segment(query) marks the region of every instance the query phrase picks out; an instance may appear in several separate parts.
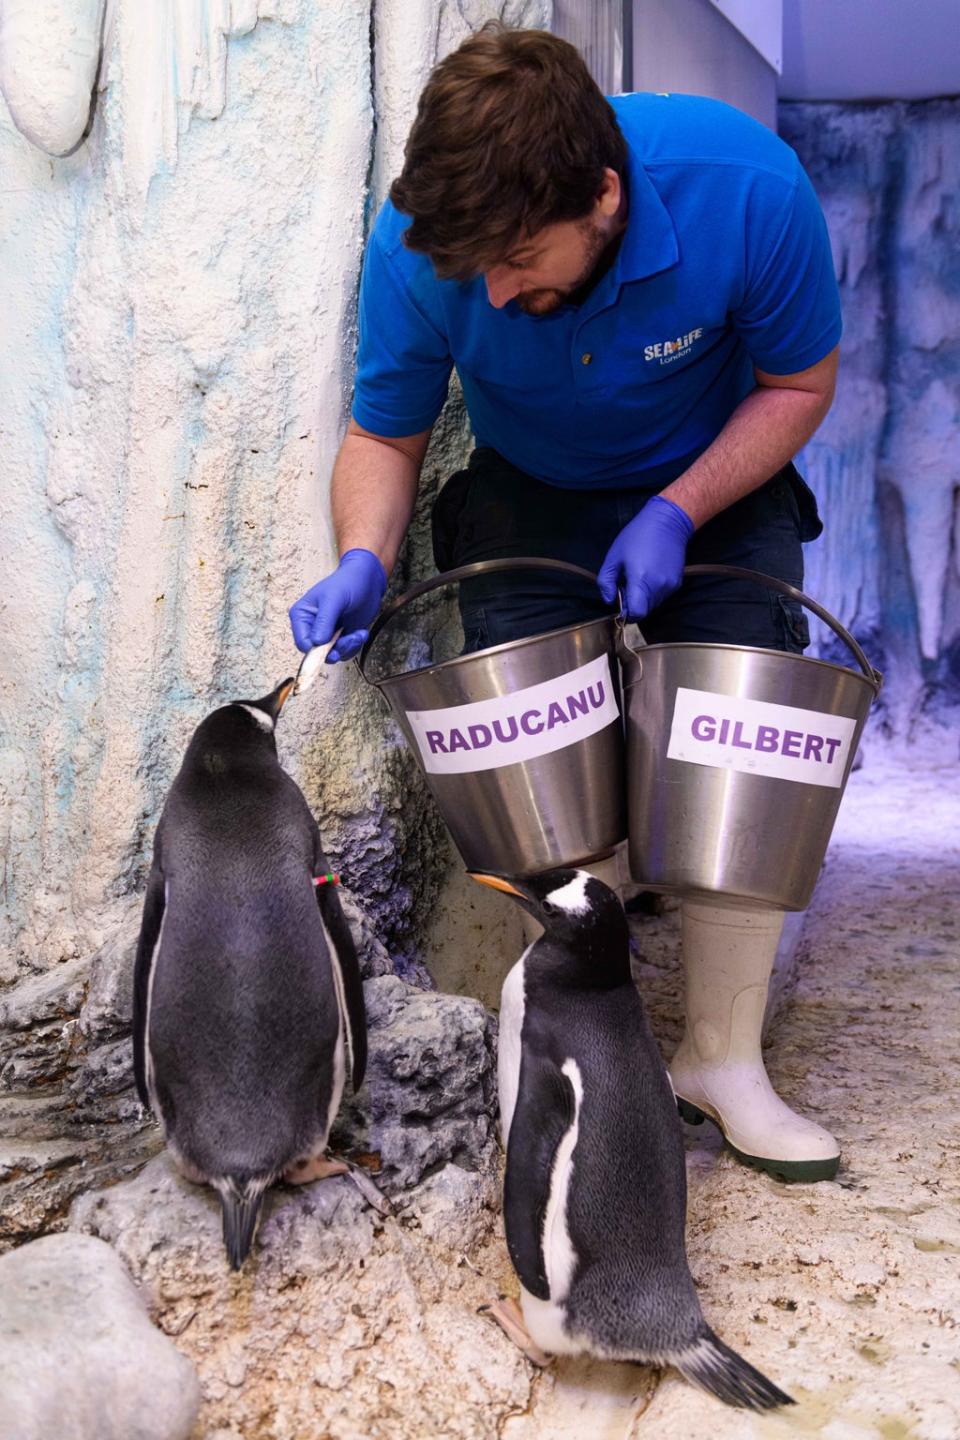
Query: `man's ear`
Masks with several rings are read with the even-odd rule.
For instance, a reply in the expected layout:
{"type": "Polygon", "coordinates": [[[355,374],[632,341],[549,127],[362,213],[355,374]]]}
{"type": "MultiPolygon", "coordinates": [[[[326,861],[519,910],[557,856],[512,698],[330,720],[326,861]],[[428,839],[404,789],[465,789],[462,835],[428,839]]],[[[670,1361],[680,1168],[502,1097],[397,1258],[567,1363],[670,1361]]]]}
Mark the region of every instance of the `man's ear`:
{"type": "Polygon", "coordinates": [[[603,182],[596,201],[596,206],[598,215],[605,218],[610,218],[616,215],[619,211],[623,195],[623,187],[618,173],[607,166],[603,173],[603,182]]]}

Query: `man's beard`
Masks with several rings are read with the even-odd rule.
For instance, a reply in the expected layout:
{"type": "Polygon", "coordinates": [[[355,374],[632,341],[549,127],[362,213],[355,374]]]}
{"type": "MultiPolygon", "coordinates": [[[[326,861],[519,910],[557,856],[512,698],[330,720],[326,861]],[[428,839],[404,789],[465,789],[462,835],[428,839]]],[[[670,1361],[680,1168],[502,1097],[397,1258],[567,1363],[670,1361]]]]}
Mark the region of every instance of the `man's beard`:
{"type": "Polygon", "coordinates": [[[588,246],[581,274],[574,283],[561,289],[549,288],[532,290],[520,293],[514,297],[517,305],[524,313],[535,317],[549,314],[561,307],[571,296],[587,284],[608,244],[613,243],[600,225],[588,217],[580,227],[588,242],[588,246]]]}

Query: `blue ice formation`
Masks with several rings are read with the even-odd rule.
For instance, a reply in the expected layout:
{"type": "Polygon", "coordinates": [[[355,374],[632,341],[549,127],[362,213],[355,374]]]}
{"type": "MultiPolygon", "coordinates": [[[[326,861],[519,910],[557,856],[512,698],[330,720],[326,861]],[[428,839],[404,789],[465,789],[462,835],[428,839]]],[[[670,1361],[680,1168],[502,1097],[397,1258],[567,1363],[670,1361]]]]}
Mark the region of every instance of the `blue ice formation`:
{"type": "MultiPolygon", "coordinates": [[[[957,442],[960,388],[960,99],[910,103],[848,104],[786,104],[780,107],[780,134],[796,149],[820,196],[831,232],[843,303],[845,328],[837,400],[824,425],[799,462],[820,501],[826,532],[807,552],[807,589],[852,628],[876,665],[887,673],[886,712],[888,725],[899,734],[911,733],[919,720],[951,725],[955,737],[960,688],[960,447],[957,442]]],[[[841,658],[837,646],[820,642],[830,658],[841,658]]]]}

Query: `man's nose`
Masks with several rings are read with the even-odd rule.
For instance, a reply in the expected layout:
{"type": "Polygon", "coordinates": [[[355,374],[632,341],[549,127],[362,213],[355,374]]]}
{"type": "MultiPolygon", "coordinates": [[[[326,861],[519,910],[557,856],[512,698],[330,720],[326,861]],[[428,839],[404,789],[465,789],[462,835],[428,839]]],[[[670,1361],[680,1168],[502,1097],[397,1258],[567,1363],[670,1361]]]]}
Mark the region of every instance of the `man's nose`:
{"type": "Polygon", "coordinates": [[[519,293],[521,287],[519,278],[516,272],[505,266],[497,266],[485,273],[484,277],[490,304],[496,308],[501,308],[510,300],[519,293]]]}

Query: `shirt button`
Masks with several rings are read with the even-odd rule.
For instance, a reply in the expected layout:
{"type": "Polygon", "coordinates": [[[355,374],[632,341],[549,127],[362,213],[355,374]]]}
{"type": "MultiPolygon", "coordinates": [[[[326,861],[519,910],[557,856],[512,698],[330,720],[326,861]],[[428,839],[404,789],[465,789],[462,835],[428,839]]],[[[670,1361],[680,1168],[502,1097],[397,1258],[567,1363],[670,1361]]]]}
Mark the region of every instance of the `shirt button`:
{"type": "Polygon", "coordinates": [[[581,362],[584,366],[589,365],[592,361],[593,355],[589,352],[584,352],[581,356],[581,362]]]}

